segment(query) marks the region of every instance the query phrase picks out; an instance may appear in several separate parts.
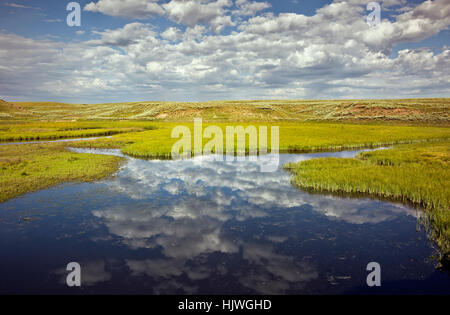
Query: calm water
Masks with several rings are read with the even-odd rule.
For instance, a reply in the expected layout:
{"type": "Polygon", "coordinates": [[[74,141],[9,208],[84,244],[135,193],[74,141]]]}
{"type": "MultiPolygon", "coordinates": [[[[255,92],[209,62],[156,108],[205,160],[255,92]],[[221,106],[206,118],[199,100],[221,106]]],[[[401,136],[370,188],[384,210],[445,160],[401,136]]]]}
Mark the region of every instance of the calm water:
{"type": "MultiPolygon", "coordinates": [[[[115,178],[95,183],[67,184],[34,193],[0,204],[0,293],[130,293],[153,294],[331,294],[356,293],[450,293],[450,277],[434,269],[434,260],[430,257],[435,251],[423,232],[417,232],[417,212],[407,206],[374,200],[342,198],[305,193],[291,186],[290,175],[281,169],[275,173],[260,173],[258,164],[251,162],[215,162],[202,157],[187,161],[150,161],[130,159],[115,178]],[[82,269],[82,288],[68,288],[65,284],[66,266],[71,261],[79,262],[82,269]],[[375,289],[366,287],[367,264],[373,261],[380,263],[382,270],[382,287],[375,289]]],[[[320,154],[281,155],[281,163],[325,156],[352,157],[356,152],[320,154]]],[[[116,151],[101,151],[110,154],[121,154],[116,151]]]]}

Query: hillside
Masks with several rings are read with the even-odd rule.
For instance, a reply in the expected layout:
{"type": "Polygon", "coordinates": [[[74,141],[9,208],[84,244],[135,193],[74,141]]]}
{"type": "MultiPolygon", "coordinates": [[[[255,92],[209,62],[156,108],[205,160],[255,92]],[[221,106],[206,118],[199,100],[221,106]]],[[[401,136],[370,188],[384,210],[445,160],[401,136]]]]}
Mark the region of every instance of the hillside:
{"type": "Polygon", "coordinates": [[[449,125],[450,98],[436,99],[375,100],[345,100],[327,101],[307,100],[233,101],[223,101],[192,103],[172,102],[146,102],[95,104],[76,104],[35,102],[31,103],[8,103],[4,101],[0,102],[0,119],[27,120],[145,120],[168,121],[187,121],[199,116],[208,121],[275,121],[279,120],[290,121],[378,121],[435,123],[449,125]]]}
{"type": "Polygon", "coordinates": [[[0,99],[0,119],[5,118],[9,118],[13,117],[8,113],[10,113],[12,109],[12,105],[2,99],[0,99]]]}

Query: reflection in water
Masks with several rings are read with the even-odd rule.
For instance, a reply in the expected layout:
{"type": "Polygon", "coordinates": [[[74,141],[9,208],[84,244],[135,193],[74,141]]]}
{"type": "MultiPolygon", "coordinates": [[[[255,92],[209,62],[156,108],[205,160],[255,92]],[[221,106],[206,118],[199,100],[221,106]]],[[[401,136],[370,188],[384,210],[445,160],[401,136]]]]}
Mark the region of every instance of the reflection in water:
{"type": "MultiPolygon", "coordinates": [[[[171,293],[192,294],[196,293],[251,294],[341,293],[363,286],[365,282],[364,274],[366,264],[374,259],[390,266],[391,270],[384,273],[390,280],[424,278],[435,273],[432,264],[425,260],[433,251],[422,234],[415,232],[416,211],[406,206],[367,199],[353,199],[308,194],[291,187],[289,174],[281,169],[275,173],[261,173],[259,164],[254,162],[217,162],[211,157],[198,157],[191,160],[177,161],[147,161],[128,158],[128,162],[114,179],[94,184],[67,185],[53,191],[50,197],[41,191],[1,205],[0,216],[11,222],[11,218],[3,214],[7,210],[24,208],[23,202],[37,198],[51,198],[57,200],[54,211],[39,212],[45,219],[46,225],[24,228],[21,233],[29,235],[28,242],[32,242],[33,235],[46,234],[53,238],[59,233],[58,224],[65,225],[57,244],[70,247],[72,251],[62,250],[58,247],[49,253],[57,261],[79,261],[82,266],[84,286],[92,287],[92,293],[116,291],[118,287],[125,291],[160,294],[171,293]],[[77,212],[68,215],[73,206],[77,212]],[[74,201],[73,190],[79,200],[74,201]]],[[[324,156],[352,157],[356,152],[282,155],[280,164],[324,156]]],[[[52,274],[65,279],[65,268],[50,268],[52,274]]],[[[100,153],[121,155],[119,151],[109,150],[100,153]]],[[[45,241],[34,240],[33,245],[45,246],[45,241]]],[[[46,283],[52,292],[54,284],[50,280],[46,283]]],[[[4,241],[0,247],[9,248],[4,241]]],[[[448,284],[448,279],[444,277],[442,281],[448,284]]],[[[94,151],[73,149],[84,152],[94,151]]]]}

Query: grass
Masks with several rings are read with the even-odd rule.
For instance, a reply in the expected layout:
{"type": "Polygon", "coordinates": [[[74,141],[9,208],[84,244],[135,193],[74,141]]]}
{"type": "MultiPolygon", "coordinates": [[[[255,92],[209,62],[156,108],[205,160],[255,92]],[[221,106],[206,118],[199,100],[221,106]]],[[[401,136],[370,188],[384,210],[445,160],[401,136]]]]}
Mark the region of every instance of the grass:
{"type": "Polygon", "coordinates": [[[123,159],[111,156],[73,153],[64,148],[62,144],[31,144],[27,145],[14,145],[0,146],[0,202],[19,196],[25,193],[47,188],[61,183],[70,182],[86,182],[95,181],[109,176],[115,172],[123,159]]]}
{"type": "Polygon", "coordinates": [[[0,121],[0,142],[24,141],[39,140],[50,140],[68,138],[78,138],[89,137],[108,136],[122,133],[135,132],[154,129],[155,127],[151,124],[142,122],[140,123],[136,122],[132,123],[122,122],[38,122],[20,122],[0,121]]]}
{"type": "MultiPolygon", "coordinates": [[[[444,127],[400,126],[356,124],[342,123],[291,123],[287,122],[269,123],[246,123],[240,124],[244,126],[253,125],[257,127],[261,125],[268,126],[274,125],[280,127],[280,152],[297,152],[330,151],[368,147],[376,147],[395,144],[450,139],[450,128],[444,127]]],[[[175,126],[182,125],[189,127],[193,137],[193,123],[154,123],[155,130],[117,135],[109,139],[103,139],[79,142],[73,145],[77,147],[104,148],[121,148],[122,152],[131,156],[145,158],[169,158],[172,146],[178,139],[171,139],[171,131],[175,126]]],[[[215,123],[222,129],[224,136],[224,149],[226,139],[225,135],[226,123],[215,123]]],[[[212,124],[204,123],[203,129],[212,124]]],[[[270,139],[268,139],[269,151],[270,149],[270,139]]],[[[203,144],[210,140],[204,139],[203,144]]]]}
{"type": "Polygon", "coordinates": [[[349,159],[325,158],[287,164],[285,168],[293,173],[292,183],[296,186],[317,191],[337,193],[365,194],[407,202],[426,210],[429,219],[431,235],[441,249],[443,254],[442,261],[449,262],[450,256],[450,142],[442,142],[421,144],[399,145],[392,149],[361,153],[357,158],[349,159]]]}
{"type": "Polygon", "coordinates": [[[139,121],[143,120],[160,121],[190,121],[194,118],[200,117],[207,121],[231,121],[235,122],[256,121],[319,121],[338,122],[342,121],[351,122],[381,122],[441,124],[450,124],[450,98],[434,98],[430,99],[365,100],[274,100],[195,102],[145,102],[123,103],[93,104],[73,104],[41,102],[5,102],[0,100],[0,120],[34,120],[63,121],[82,120],[107,121],[130,120],[139,121]]]}
{"type": "Polygon", "coordinates": [[[9,133],[4,133],[0,132],[0,142],[24,141],[39,140],[51,140],[73,138],[97,137],[102,136],[108,136],[125,132],[133,131],[133,129],[92,129],[88,130],[59,131],[39,132],[31,132],[9,133]]]}

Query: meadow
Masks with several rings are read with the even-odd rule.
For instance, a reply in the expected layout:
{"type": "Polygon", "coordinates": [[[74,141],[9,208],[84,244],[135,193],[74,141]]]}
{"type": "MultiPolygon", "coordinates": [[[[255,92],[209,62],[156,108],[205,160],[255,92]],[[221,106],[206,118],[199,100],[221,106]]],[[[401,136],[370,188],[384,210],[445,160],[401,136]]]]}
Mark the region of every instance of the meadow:
{"type": "Polygon", "coordinates": [[[204,121],[230,121],[234,122],[257,121],[292,121],[365,122],[414,123],[418,122],[422,124],[449,124],[449,118],[450,98],[435,98],[431,99],[362,100],[273,100],[194,102],[144,102],[122,103],[92,104],[73,104],[44,102],[8,102],[0,100],[0,120],[19,121],[41,120],[50,121],[79,121],[84,120],[99,121],[177,121],[191,121],[195,118],[202,117],[204,121]]]}

